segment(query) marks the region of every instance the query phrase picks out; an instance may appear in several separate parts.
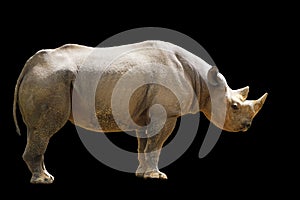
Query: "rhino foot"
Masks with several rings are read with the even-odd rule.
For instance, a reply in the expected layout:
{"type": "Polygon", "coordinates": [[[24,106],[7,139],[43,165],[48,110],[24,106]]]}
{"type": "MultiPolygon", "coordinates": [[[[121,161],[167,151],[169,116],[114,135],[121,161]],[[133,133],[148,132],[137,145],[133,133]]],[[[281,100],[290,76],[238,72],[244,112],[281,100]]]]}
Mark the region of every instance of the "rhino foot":
{"type": "Polygon", "coordinates": [[[145,170],[146,172],[146,167],[142,165],[139,165],[135,173],[136,176],[139,177],[143,178],[144,176],[145,170]]]}
{"type": "Polygon", "coordinates": [[[146,179],[150,178],[153,179],[162,179],[166,180],[167,179],[167,175],[165,173],[158,171],[160,170],[157,170],[153,171],[148,171],[144,173],[143,177],[146,179]]]}
{"type": "Polygon", "coordinates": [[[37,174],[38,173],[33,174],[31,179],[30,182],[30,183],[35,184],[49,184],[53,183],[54,179],[54,177],[46,171],[46,172],[41,173],[37,174]]]}

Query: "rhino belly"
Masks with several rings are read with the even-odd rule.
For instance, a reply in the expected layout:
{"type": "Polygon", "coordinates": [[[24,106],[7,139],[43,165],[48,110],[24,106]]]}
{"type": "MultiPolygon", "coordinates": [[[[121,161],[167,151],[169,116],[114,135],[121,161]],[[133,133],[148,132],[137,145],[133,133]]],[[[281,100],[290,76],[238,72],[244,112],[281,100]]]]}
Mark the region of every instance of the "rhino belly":
{"type": "Polygon", "coordinates": [[[81,102],[80,98],[74,98],[72,104],[73,104],[72,108],[72,112],[70,120],[75,125],[88,130],[96,132],[114,132],[131,131],[135,130],[140,127],[135,122],[137,118],[127,114],[124,110],[118,110],[118,108],[115,108],[113,113],[111,106],[105,100],[98,97],[98,99],[96,99],[95,106],[88,104],[83,99],[81,102]]]}

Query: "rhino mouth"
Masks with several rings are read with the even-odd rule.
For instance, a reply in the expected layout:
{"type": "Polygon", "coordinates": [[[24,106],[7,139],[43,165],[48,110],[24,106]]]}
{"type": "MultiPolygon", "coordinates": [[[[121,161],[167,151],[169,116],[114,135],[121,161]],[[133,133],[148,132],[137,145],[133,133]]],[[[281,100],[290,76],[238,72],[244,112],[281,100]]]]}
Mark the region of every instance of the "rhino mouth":
{"type": "Polygon", "coordinates": [[[247,130],[251,127],[249,126],[241,126],[240,130],[238,131],[243,132],[249,131],[247,130]]]}
{"type": "Polygon", "coordinates": [[[246,122],[242,123],[242,124],[240,128],[240,131],[245,132],[250,128],[251,124],[251,122],[246,122]]]}
{"type": "Polygon", "coordinates": [[[241,127],[237,127],[234,129],[230,131],[232,132],[244,132],[248,131],[249,127],[243,126],[239,126],[241,127]]]}
{"type": "Polygon", "coordinates": [[[244,126],[240,126],[242,127],[237,127],[234,129],[223,129],[228,131],[231,132],[244,132],[248,131],[249,128],[244,126]]]}
{"type": "Polygon", "coordinates": [[[246,132],[249,128],[245,127],[241,129],[242,132],[246,132]]]}

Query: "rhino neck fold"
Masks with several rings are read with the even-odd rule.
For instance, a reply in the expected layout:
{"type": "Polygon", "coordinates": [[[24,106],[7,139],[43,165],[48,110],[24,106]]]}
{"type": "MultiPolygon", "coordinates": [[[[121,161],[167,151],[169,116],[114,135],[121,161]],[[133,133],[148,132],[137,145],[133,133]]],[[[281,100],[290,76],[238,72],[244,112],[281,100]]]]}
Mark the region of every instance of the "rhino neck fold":
{"type": "Polygon", "coordinates": [[[209,91],[207,85],[206,81],[204,81],[204,79],[200,77],[199,85],[199,90],[197,92],[197,96],[199,104],[199,111],[203,112],[208,119],[210,119],[210,114],[211,100],[209,91]]]}
{"type": "Polygon", "coordinates": [[[192,76],[193,81],[192,82],[194,90],[196,96],[195,100],[197,100],[197,102],[194,102],[192,107],[191,109],[191,113],[204,112],[205,115],[208,115],[205,113],[208,113],[210,109],[210,97],[209,92],[206,81],[203,77],[207,76],[205,75],[204,75],[196,69],[193,74],[193,78],[192,76]]]}
{"type": "Polygon", "coordinates": [[[209,113],[210,109],[210,96],[209,91],[207,85],[207,74],[209,70],[212,66],[207,63],[203,60],[197,56],[187,51],[183,50],[179,50],[176,55],[176,56],[181,63],[190,82],[192,86],[196,97],[192,103],[190,109],[190,113],[194,114],[199,112],[200,111],[205,113],[203,114],[209,113]]]}

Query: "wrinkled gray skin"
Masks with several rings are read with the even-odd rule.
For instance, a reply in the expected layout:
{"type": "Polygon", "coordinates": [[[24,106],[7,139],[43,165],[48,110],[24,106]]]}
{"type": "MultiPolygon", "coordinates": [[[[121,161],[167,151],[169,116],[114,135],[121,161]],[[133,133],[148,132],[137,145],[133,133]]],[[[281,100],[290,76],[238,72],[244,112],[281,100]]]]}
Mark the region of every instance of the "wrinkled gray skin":
{"type": "Polygon", "coordinates": [[[221,129],[232,132],[245,131],[249,128],[254,117],[262,107],[265,101],[267,93],[257,100],[246,100],[249,87],[233,90],[228,86],[224,77],[219,73],[217,68],[209,65],[198,57],[175,45],[160,41],[146,41],[140,43],[108,48],[94,48],[72,44],[65,45],[55,49],[41,50],[31,57],[26,63],[17,81],[15,89],[14,108],[14,117],[18,133],[20,133],[16,116],[16,107],[18,102],[24,123],[27,127],[27,143],[23,158],[32,174],[31,183],[52,183],[54,179],[47,171],[44,164],[44,155],[50,138],[65,125],[68,120],[80,127],[93,131],[102,132],[136,131],[138,143],[138,155],[139,165],[135,174],[141,177],[167,179],[167,176],[158,169],[159,154],[163,144],[174,129],[177,117],[190,113],[203,112],[208,119],[221,129]],[[146,79],[150,82],[157,82],[164,80],[173,85],[176,95],[169,89],[158,84],[147,84],[140,87],[133,93],[128,106],[122,103],[122,98],[127,94],[130,80],[141,80],[146,79]],[[157,134],[151,134],[159,124],[160,120],[150,120],[151,114],[150,107],[155,104],[159,104],[163,106],[166,112],[166,121],[157,134]],[[111,106],[113,90],[122,75],[130,71],[128,82],[123,87],[119,85],[119,93],[114,103],[121,105],[114,109],[114,117],[111,106]],[[125,114],[125,107],[129,109],[130,117],[125,114]],[[163,67],[152,67],[148,64],[158,64],[163,67]]]}

